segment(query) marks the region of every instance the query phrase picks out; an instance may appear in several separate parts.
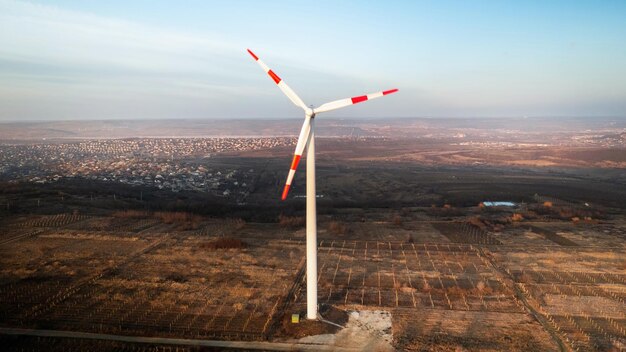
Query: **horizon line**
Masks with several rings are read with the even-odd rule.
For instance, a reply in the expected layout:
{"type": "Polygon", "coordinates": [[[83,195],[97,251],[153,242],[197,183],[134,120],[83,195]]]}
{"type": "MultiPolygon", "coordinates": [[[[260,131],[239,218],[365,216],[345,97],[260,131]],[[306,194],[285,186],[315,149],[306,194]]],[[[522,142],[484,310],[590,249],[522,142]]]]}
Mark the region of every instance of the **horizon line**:
{"type": "MultiPolygon", "coordinates": [[[[114,117],[110,118],[84,119],[32,119],[10,120],[0,121],[0,124],[17,124],[40,123],[65,122],[82,122],[86,123],[99,122],[110,122],[121,121],[128,122],[171,121],[189,120],[200,121],[204,120],[209,121],[251,121],[256,120],[260,121],[277,120],[300,120],[300,117],[197,117],[185,117],[177,118],[173,117],[163,118],[121,118],[114,117]]],[[[626,119],[626,115],[544,115],[542,116],[415,116],[411,117],[405,116],[373,117],[326,117],[322,120],[373,120],[396,119],[460,119],[464,120],[475,119],[578,119],[584,118],[593,119],[626,119]]]]}

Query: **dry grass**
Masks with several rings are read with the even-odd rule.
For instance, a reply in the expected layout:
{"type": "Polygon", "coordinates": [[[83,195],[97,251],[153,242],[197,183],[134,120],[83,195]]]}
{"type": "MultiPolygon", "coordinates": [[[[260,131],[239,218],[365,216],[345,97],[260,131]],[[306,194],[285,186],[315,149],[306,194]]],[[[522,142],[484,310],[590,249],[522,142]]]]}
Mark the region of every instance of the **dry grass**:
{"type": "Polygon", "coordinates": [[[446,290],[448,295],[451,297],[458,298],[465,294],[467,294],[467,291],[456,286],[451,286],[453,287],[448,287],[446,290]]]}
{"type": "Polygon", "coordinates": [[[427,214],[434,217],[443,217],[462,216],[463,214],[463,210],[454,207],[449,204],[444,204],[444,206],[440,208],[434,204],[427,210],[427,214]]]}
{"type": "Polygon", "coordinates": [[[233,219],[235,229],[237,230],[241,230],[241,229],[245,228],[246,224],[245,220],[239,218],[234,220],[233,219]]]}
{"type": "Polygon", "coordinates": [[[300,227],[305,225],[306,221],[305,217],[299,216],[301,217],[293,216],[286,216],[281,214],[280,216],[279,214],[279,225],[282,227],[300,227]]]}
{"type": "MultiPolygon", "coordinates": [[[[111,215],[115,218],[132,219],[143,219],[152,217],[161,221],[166,224],[177,224],[180,230],[190,230],[199,228],[200,224],[203,219],[201,216],[187,212],[157,212],[151,213],[147,211],[137,210],[126,210],[115,212],[111,215]]],[[[241,228],[246,224],[241,220],[242,223],[241,228]]]]}
{"type": "Polygon", "coordinates": [[[486,225],[485,224],[480,217],[476,216],[472,217],[471,216],[468,220],[468,223],[477,228],[484,230],[486,229],[486,225]]]}
{"type": "Polygon", "coordinates": [[[401,288],[400,286],[400,291],[404,293],[413,293],[418,291],[415,288],[406,286],[402,286],[401,288]]]}
{"type": "Polygon", "coordinates": [[[183,223],[192,221],[196,221],[198,222],[202,220],[202,217],[188,212],[155,212],[154,217],[159,219],[167,224],[178,223],[183,223]]]}
{"type": "Polygon", "coordinates": [[[146,211],[136,210],[126,210],[122,211],[118,211],[113,213],[112,216],[116,218],[145,218],[149,217],[150,214],[146,211]]]}
{"type": "Polygon", "coordinates": [[[493,288],[490,287],[486,285],[484,281],[480,280],[476,285],[476,288],[475,288],[469,291],[475,294],[484,295],[488,296],[493,294],[494,292],[493,288]]]}
{"type": "Polygon", "coordinates": [[[191,213],[187,212],[155,212],[154,217],[161,220],[165,224],[177,224],[180,230],[194,230],[199,228],[201,223],[203,219],[201,216],[191,213]]]}

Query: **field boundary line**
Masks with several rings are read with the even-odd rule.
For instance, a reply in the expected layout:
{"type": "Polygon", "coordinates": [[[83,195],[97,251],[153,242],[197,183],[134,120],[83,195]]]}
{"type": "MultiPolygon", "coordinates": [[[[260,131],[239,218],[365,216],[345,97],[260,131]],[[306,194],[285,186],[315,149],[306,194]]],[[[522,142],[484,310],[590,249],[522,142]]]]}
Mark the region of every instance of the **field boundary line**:
{"type": "Polygon", "coordinates": [[[285,351],[341,351],[350,352],[359,351],[357,349],[327,345],[283,342],[234,341],[206,340],[158,337],[130,336],[93,333],[70,331],[29,329],[15,328],[0,328],[0,334],[24,336],[53,337],[83,339],[116,341],[132,343],[159,344],[195,346],[258,350],[285,351]]]}

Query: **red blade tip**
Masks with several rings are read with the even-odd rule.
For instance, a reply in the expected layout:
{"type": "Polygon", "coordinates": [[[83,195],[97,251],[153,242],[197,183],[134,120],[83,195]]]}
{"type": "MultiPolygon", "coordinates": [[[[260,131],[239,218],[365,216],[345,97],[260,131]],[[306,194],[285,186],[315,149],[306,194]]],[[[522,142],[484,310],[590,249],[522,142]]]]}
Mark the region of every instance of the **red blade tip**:
{"type": "Polygon", "coordinates": [[[398,89],[390,89],[392,90],[383,91],[383,95],[386,95],[394,93],[398,91],[398,89]]]}
{"type": "Polygon", "coordinates": [[[247,50],[252,57],[257,61],[258,61],[258,57],[249,49],[247,49],[247,50]]]}
{"type": "Polygon", "coordinates": [[[284,201],[285,200],[286,200],[290,186],[286,184],[283,191],[281,199],[284,201]]]}

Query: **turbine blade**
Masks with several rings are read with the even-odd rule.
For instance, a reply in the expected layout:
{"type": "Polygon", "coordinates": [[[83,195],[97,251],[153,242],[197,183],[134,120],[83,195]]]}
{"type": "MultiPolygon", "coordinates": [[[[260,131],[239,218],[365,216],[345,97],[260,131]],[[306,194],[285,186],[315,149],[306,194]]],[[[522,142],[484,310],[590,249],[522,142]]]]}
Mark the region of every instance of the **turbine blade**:
{"type": "Polygon", "coordinates": [[[292,102],[292,103],[306,111],[307,107],[301,99],[281,78],[275,73],[261,60],[249,49],[247,49],[248,52],[261,67],[273,80],[278,86],[281,90],[292,102]]]}
{"type": "Polygon", "coordinates": [[[310,124],[311,116],[307,115],[301,129],[298,139],[296,147],[290,169],[288,174],[287,179],[282,195],[281,199],[284,200],[286,199],[297,168],[303,152],[307,144],[310,134],[310,124]]]}
{"type": "Polygon", "coordinates": [[[392,89],[390,90],[382,91],[361,96],[338,100],[326,103],[314,109],[314,113],[320,113],[334,110],[362,102],[380,97],[397,92],[399,89],[392,89]]]}

